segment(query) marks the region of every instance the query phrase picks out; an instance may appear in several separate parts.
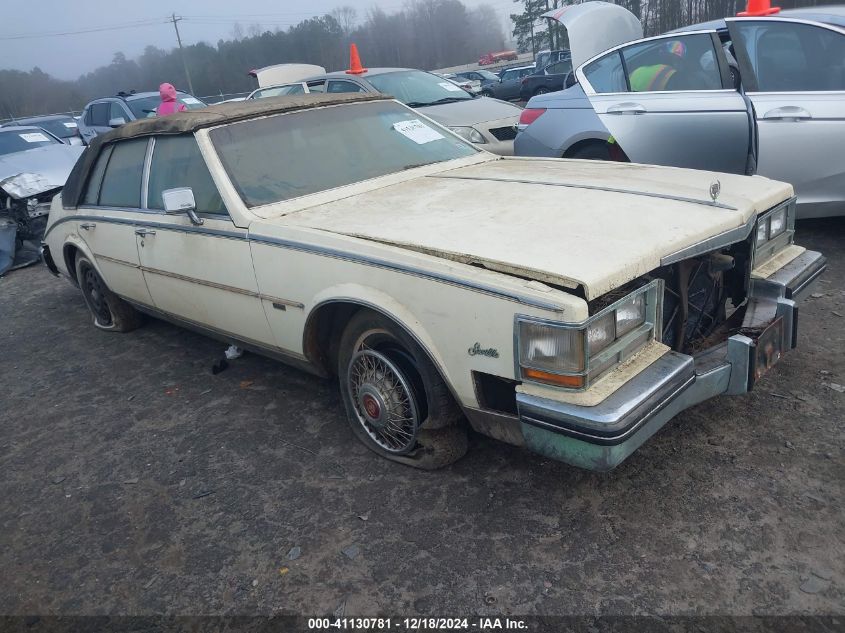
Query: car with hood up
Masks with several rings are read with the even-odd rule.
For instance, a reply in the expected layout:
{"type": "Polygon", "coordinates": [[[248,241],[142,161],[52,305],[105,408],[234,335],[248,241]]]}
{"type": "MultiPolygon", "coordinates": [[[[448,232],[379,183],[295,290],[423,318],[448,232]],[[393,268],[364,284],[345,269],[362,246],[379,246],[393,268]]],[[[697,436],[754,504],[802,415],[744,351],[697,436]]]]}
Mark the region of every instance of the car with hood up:
{"type": "Polygon", "coordinates": [[[52,197],[60,191],[77,160],[84,150],[82,146],[70,146],[39,127],[32,126],[0,127],[0,275],[12,266],[17,252],[19,261],[24,255],[20,252],[25,242],[35,243],[29,262],[37,261],[37,248],[44,231],[52,197]]]}
{"type": "Polygon", "coordinates": [[[455,83],[433,73],[408,68],[371,68],[352,71],[333,72],[311,77],[304,80],[309,93],[324,92],[328,94],[355,93],[382,93],[393,97],[465,138],[491,152],[502,155],[512,155],[517,122],[521,111],[517,106],[494,99],[470,95],[455,83]]]}
{"type": "Polygon", "coordinates": [[[79,132],[78,124],[75,118],[68,115],[46,115],[40,116],[15,119],[16,120],[4,124],[0,127],[23,126],[34,126],[39,127],[54,136],[60,139],[63,143],[70,145],[84,145],[84,142],[79,132]]]}
{"type": "MultiPolygon", "coordinates": [[[[101,98],[91,101],[84,108],[78,124],[81,137],[88,143],[99,134],[105,133],[130,121],[151,117],[155,116],[156,109],[161,102],[161,96],[159,92],[133,92],[120,92],[117,96],[101,98]]],[[[176,101],[189,110],[204,108],[206,104],[192,95],[176,90],[176,101]]]]}
{"type": "Polygon", "coordinates": [[[845,139],[845,6],[831,6],[759,12],[767,15],[742,15],[688,27],[672,33],[644,39],[639,21],[623,7],[603,2],[589,2],[546,13],[567,27],[577,83],[563,91],[532,98],[523,112],[515,148],[517,155],[627,160],[640,163],[670,165],[737,173],[755,173],[792,183],[798,195],[798,217],[818,217],[845,214],[845,161],[841,160],[845,139]]]}
{"type": "MultiPolygon", "coordinates": [[[[679,412],[717,394],[743,394],[758,385],[798,340],[797,304],[825,268],[824,256],[794,244],[794,199],[792,186],[760,177],[608,162],[513,158],[493,155],[417,111],[381,94],[309,94],[220,105],[175,116],[136,121],[95,139],[52,204],[42,255],[47,267],[79,287],[94,325],[105,332],[127,332],[142,324],[142,314],[159,317],[324,376],[336,376],[352,433],[368,448],[387,459],[422,468],[444,467],[467,450],[467,428],[577,466],[595,470],[613,469],[679,412]]],[[[273,433],[300,434],[298,424],[277,424],[262,418],[254,423],[275,426],[273,433]]],[[[315,432],[337,434],[330,423],[315,432]]]]}

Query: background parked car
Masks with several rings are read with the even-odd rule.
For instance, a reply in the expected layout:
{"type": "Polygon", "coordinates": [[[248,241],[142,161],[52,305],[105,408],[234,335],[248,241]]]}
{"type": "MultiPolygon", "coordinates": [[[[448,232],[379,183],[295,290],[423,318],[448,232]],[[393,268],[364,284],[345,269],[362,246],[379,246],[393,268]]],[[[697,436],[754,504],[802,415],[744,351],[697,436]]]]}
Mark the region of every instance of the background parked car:
{"type": "MultiPolygon", "coordinates": [[[[116,96],[97,99],[88,103],[84,109],[79,124],[79,129],[83,139],[88,143],[99,134],[105,133],[130,121],[155,116],[155,110],[161,101],[159,92],[121,93],[116,96]]],[[[189,94],[177,90],[177,100],[189,109],[194,109],[206,107],[205,103],[189,94]]]]}
{"type": "Polygon", "coordinates": [[[408,106],[417,110],[466,139],[494,153],[508,155],[513,154],[513,142],[521,110],[516,106],[485,97],[473,97],[452,82],[432,73],[407,68],[371,68],[357,70],[353,73],[342,71],[328,73],[305,80],[309,92],[344,93],[367,92],[389,94],[408,106]]]}
{"type": "Polygon", "coordinates": [[[640,40],[641,27],[635,17],[619,6],[590,2],[568,8],[559,18],[569,33],[573,54],[586,61],[576,69],[577,84],[564,91],[532,98],[524,112],[515,148],[517,155],[617,159],[737,173],[755,173],[792,183],[798,196],[798,216],[803,218],[845,214],[845,161],[841,160],[845,139],[845,7],[821,7],[784,11],[765,17],[737,17],[694,25],[680,31],[640,40]],[[585,14],[604,15],[605,30],[588,29],[585,14]],[[589,57],[572,43],[573,34],[593,56],[589,57]],[[740,91],[730,73],[739,71],[740,91]]]}
{"type": "Polygon", "coordinates": [[[573,77],[571,60],[567,59],[563,59],[547,66],[540,71],[533,73],[522,78],[520,82],[520,98],[525,101],[529,100],[533,96],[561,90],[565,87],[568,80],[573,77]]]}
{"type": "Polygon", "coordinates": [[[47,131],[59,139],[64,143],[70,145],[83,145],[84,143],[78,128],[78,124],[75,118],[68,115],[49,115],[17,119],[15,121],[4,124],[2,127],[18,126],[35,126],[47,131]]]}
{"type": "Polygon", "coordinates": [[[446,73],[441,76],[459,86],[471,95],[477,95],[481,93],[481,86],[479,81],[475,80],[470,80],[463,77],[460,77],[453,73],[446,73]]]}
{"type": "Polygon", "coordinates": [[[522,79],[527,76],[533,73],[535,69],[533,65],[507,69],[501,71],[497,82],[489,84],[482,89],[482,94],[486,96],[504,100],[516,100],[520,99],[520,88],[522,79]]]}
{"type": "Polygon", "coordinates": [[[499,76],[488,70],[480,69],[478,70],[472,70],[455,73],[457,77],[462,77],[474,81],[478,81],[482,89],[487,86],[493,83],[497,83],[499,80],[499,76]]]}
{"type": "Polygon", "coordinates": [[[555,62],[565,59],[571,59],[571,53],[569,49],[562,49],[550,50],[546,49],[538,52],[535,57],[535,66],[538,68],[543,68],[555,62]]]}
{"type": "Polygon", "coordinates": [[[300,94],[306,94],[310,92],[305,82],[296,82],[292,83],[275,85],[258,88],[248,95],[245,100],[261,99],[270,97],[291,95],[300,94]]]}
{"type": "Polygon", "coordinates": [[[84,150],[82,146],[70,146],[39,127],[31,126],[0,127],[0,275],[10,267],[38,261],[37,246],[43,234],[53,196],[60,191],[77,160],[84,150]]]}

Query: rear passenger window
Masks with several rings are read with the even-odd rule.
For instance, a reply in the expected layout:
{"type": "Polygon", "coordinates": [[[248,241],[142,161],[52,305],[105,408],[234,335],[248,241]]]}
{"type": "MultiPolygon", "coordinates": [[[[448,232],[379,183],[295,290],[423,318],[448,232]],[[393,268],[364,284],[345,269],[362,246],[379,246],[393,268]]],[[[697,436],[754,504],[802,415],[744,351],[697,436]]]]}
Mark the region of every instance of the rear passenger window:
{"type": "Polygon", "coordinates": [[[112,146],[108,145],[101,152],[89,176],[88,182],[83,200],[83,204],[88,205],[97,205],[101,185],[106,166],[112,150],[112,146]]]}
{"type": "Polygon", "coordinates": [[[164,209],[162,194],[164,190],[182,187],[190,187],[193,191],[197,212],[213,214],[229,215],[193,136],[185,136],[157,137],[154,146],[148,186],[148,207],[152,209],[164,209]]]}
{"type": "Polygon", "coordinates": [[[623,66],[619,52],[614,52],[587,65],[584,70],[585,77],[596,93],[608,93],[627,92],[627,86],[623,66]]]}
{"type": "Polygon", "coordinates": [[[136,139],[115,144],[105,172],[99,198],[99,205],[104,206],[135,208],[140,208],[141,184],[145,157],[148,143],[148,139],[136,139]]]}

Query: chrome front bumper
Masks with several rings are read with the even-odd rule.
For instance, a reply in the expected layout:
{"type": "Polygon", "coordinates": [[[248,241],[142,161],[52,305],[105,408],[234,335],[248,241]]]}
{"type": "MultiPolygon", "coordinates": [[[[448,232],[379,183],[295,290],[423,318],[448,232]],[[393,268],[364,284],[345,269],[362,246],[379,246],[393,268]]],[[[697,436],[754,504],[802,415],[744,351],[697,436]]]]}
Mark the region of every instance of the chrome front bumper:
{"type": "Polygon", "coordinates": [[[722,394],[734,395],[748,392],[762,373],[780,358],[780,352],[794,348],[797,343],[798,310],[796,304],[826,267],[825,258],[818,253],[807,251],[765,280],[753,280],[741,334],[732,335],[723,343],[693,357],[669,351],[596,406],[586,407],[522,393],[517,394],[519,420],[526,447],[545,456],[590,470],[607,471],[617,466],[678,413],[709,398],[722,394]],[[772,332],[781,340],[779,346],[770,346],[772,332]]]}

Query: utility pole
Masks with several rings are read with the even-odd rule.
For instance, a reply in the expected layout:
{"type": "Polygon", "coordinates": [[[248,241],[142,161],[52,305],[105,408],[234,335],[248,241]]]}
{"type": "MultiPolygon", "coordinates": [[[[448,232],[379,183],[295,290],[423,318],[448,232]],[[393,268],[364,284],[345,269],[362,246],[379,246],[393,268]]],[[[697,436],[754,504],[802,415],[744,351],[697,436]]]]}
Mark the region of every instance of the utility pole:
{"type": "Polygon", "coordinates": [[[176,34],[182,61],[187,81],[190,94],[195,95],[190,75],[185,57],[177,22],[183,19],[182,17],[176,17],[174,12],[172,15],[172,20],[176,34]]]}

